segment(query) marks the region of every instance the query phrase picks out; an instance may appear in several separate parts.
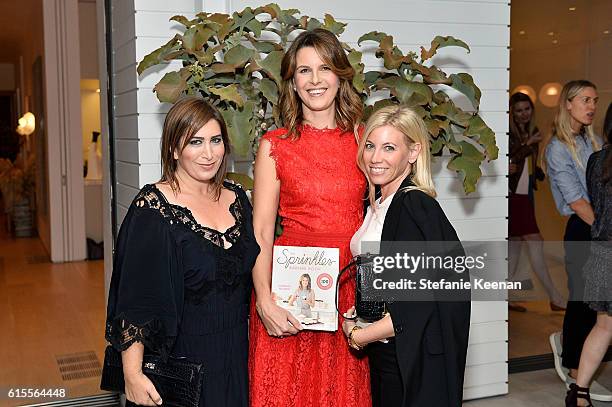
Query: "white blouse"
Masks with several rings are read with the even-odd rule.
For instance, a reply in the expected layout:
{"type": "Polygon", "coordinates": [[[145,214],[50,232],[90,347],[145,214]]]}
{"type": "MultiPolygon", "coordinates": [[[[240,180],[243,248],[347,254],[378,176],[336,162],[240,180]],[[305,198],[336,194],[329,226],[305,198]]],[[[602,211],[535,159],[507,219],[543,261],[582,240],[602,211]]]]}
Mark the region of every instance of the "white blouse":
{"type": "Polygon", "coordinates": [[[385,218],[389,207],[393,199],[394,193],[389,196],[381,203],[380,198],[375,201],[376,211],[373,211],[371,206],[367,208],[367,212],[363,223],[353,236],[350,243],[350,248],[353,256],[362,254],[361,250],[363,242],[378,242],[375,246],[375,251],[367,250],[374,254],[378,254],[380,247],[381,236],[385,218]]]}

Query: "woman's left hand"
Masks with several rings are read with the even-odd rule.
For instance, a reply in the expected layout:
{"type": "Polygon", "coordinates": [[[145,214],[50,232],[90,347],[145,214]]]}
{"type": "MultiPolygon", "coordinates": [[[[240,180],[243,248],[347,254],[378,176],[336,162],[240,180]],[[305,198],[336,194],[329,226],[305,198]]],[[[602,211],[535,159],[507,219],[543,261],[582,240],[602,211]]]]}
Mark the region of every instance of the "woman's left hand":
{"type": "MultiPolygon", "coordinates": [[[[351,320],[345,319],[342,325],[342,328],[344,333],[347,338],[350,332],[356,324],[354,320],[351,320]]],[[[355,316],[355,307],[353,306],[345,313],[345,317],[350,318],[356,317],[355,316]]]]}

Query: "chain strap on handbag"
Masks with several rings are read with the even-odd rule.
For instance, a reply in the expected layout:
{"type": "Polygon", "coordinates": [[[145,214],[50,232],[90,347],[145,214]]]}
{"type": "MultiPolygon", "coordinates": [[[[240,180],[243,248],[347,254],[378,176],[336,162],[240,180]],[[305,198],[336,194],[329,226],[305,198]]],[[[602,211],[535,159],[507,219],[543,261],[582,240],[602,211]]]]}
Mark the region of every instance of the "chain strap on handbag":
{"type": "MultiPolygon", "coordinates": [[[[162,356],[144,354],[143,359],[142,372],[149,378],[162,398],[164,406],[179,407],[198,407],[202,388],[204,370],[201,364],[192,363],[180,358],[169,357],[167,361],[163,361],[162,356]]],[[[109,345],[106,348],[100,388],[103,390],[121,393],[125,393],[125,384],[122,364],[121,353],[109,345]]]]}
{"type": "Polygon", "coordinates": [[[368,287],[367,282],[372,282],[374,273],[373,268],[373,263],[374,255],[367,253],[368,254],[355,256],[340,272],[336,284],[336,294],[335,301],[336,309],[343,318],[348,319],[355,319],[358,317],[367,322],[374,322],[383,318],[387,312],[386,302],[382,301],[368,301],[363,299],[367,296],[368,287]],[[352,318],[348,318],[338,309],[339,305],[338,300],[339,284],[340,278],[345,272],[350,271],[351,267],[355,267],[356,271],[355,308],[356,312],[356,316],[352,318]]]}

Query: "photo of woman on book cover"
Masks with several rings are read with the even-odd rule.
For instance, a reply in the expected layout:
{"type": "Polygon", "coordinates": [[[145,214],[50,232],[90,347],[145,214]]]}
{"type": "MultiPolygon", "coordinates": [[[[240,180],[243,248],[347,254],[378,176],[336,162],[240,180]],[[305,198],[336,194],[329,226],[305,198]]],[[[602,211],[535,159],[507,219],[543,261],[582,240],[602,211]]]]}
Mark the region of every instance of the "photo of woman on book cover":
{"type": "Polygon", "coordinates": [[[313,308],[315,304],[315,294],[313,289],[310,275],[307,272],[301,275],[298,283],[298,287],[288,300],[289,306],[293,306],[295,302],[297,307],[300,311],[300,314],[311,319],[312,315],[311,308],[313,308]]]}

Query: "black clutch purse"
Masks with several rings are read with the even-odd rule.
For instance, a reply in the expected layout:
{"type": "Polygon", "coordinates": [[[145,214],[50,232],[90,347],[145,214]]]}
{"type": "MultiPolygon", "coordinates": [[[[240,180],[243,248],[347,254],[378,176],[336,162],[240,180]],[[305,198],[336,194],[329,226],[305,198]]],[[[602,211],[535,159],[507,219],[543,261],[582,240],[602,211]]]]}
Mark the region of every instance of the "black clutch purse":
{"type": "Polygon", "coordinates": [[[338,285],[341,275],[352,268],[354,266],[356,270],[355,308],[355,312],[358,317],[368,322],[374,322],[383,318],[387,312],[386,302],[382,301],[369,301],[363,298],[368,296],[368,290],[372,290],[368,283],[372,283],[374,274],[373,269],[373,255],[367,254],[355,256],[351,262],[340,271],[337,281],[336,294],[336,307],[341,316],[342,314],[338,309],[338,285]]]}
{"type": "MultiPolygon", "coordinates": [[[[204,372],[201,364],[192,363],[185,360],[170,357],[165,363],[159,355],[148,355],[144,354],[142,371],[152,382],[163,400],[163,406],[180,407],[198,407],[202,388],[202,381],[204,372]]],[[[103,390],[124,393],[125,387],[122,364],[121,354],[111,346],[106,346],[105,355],[100,388],[103,390]]]]}

